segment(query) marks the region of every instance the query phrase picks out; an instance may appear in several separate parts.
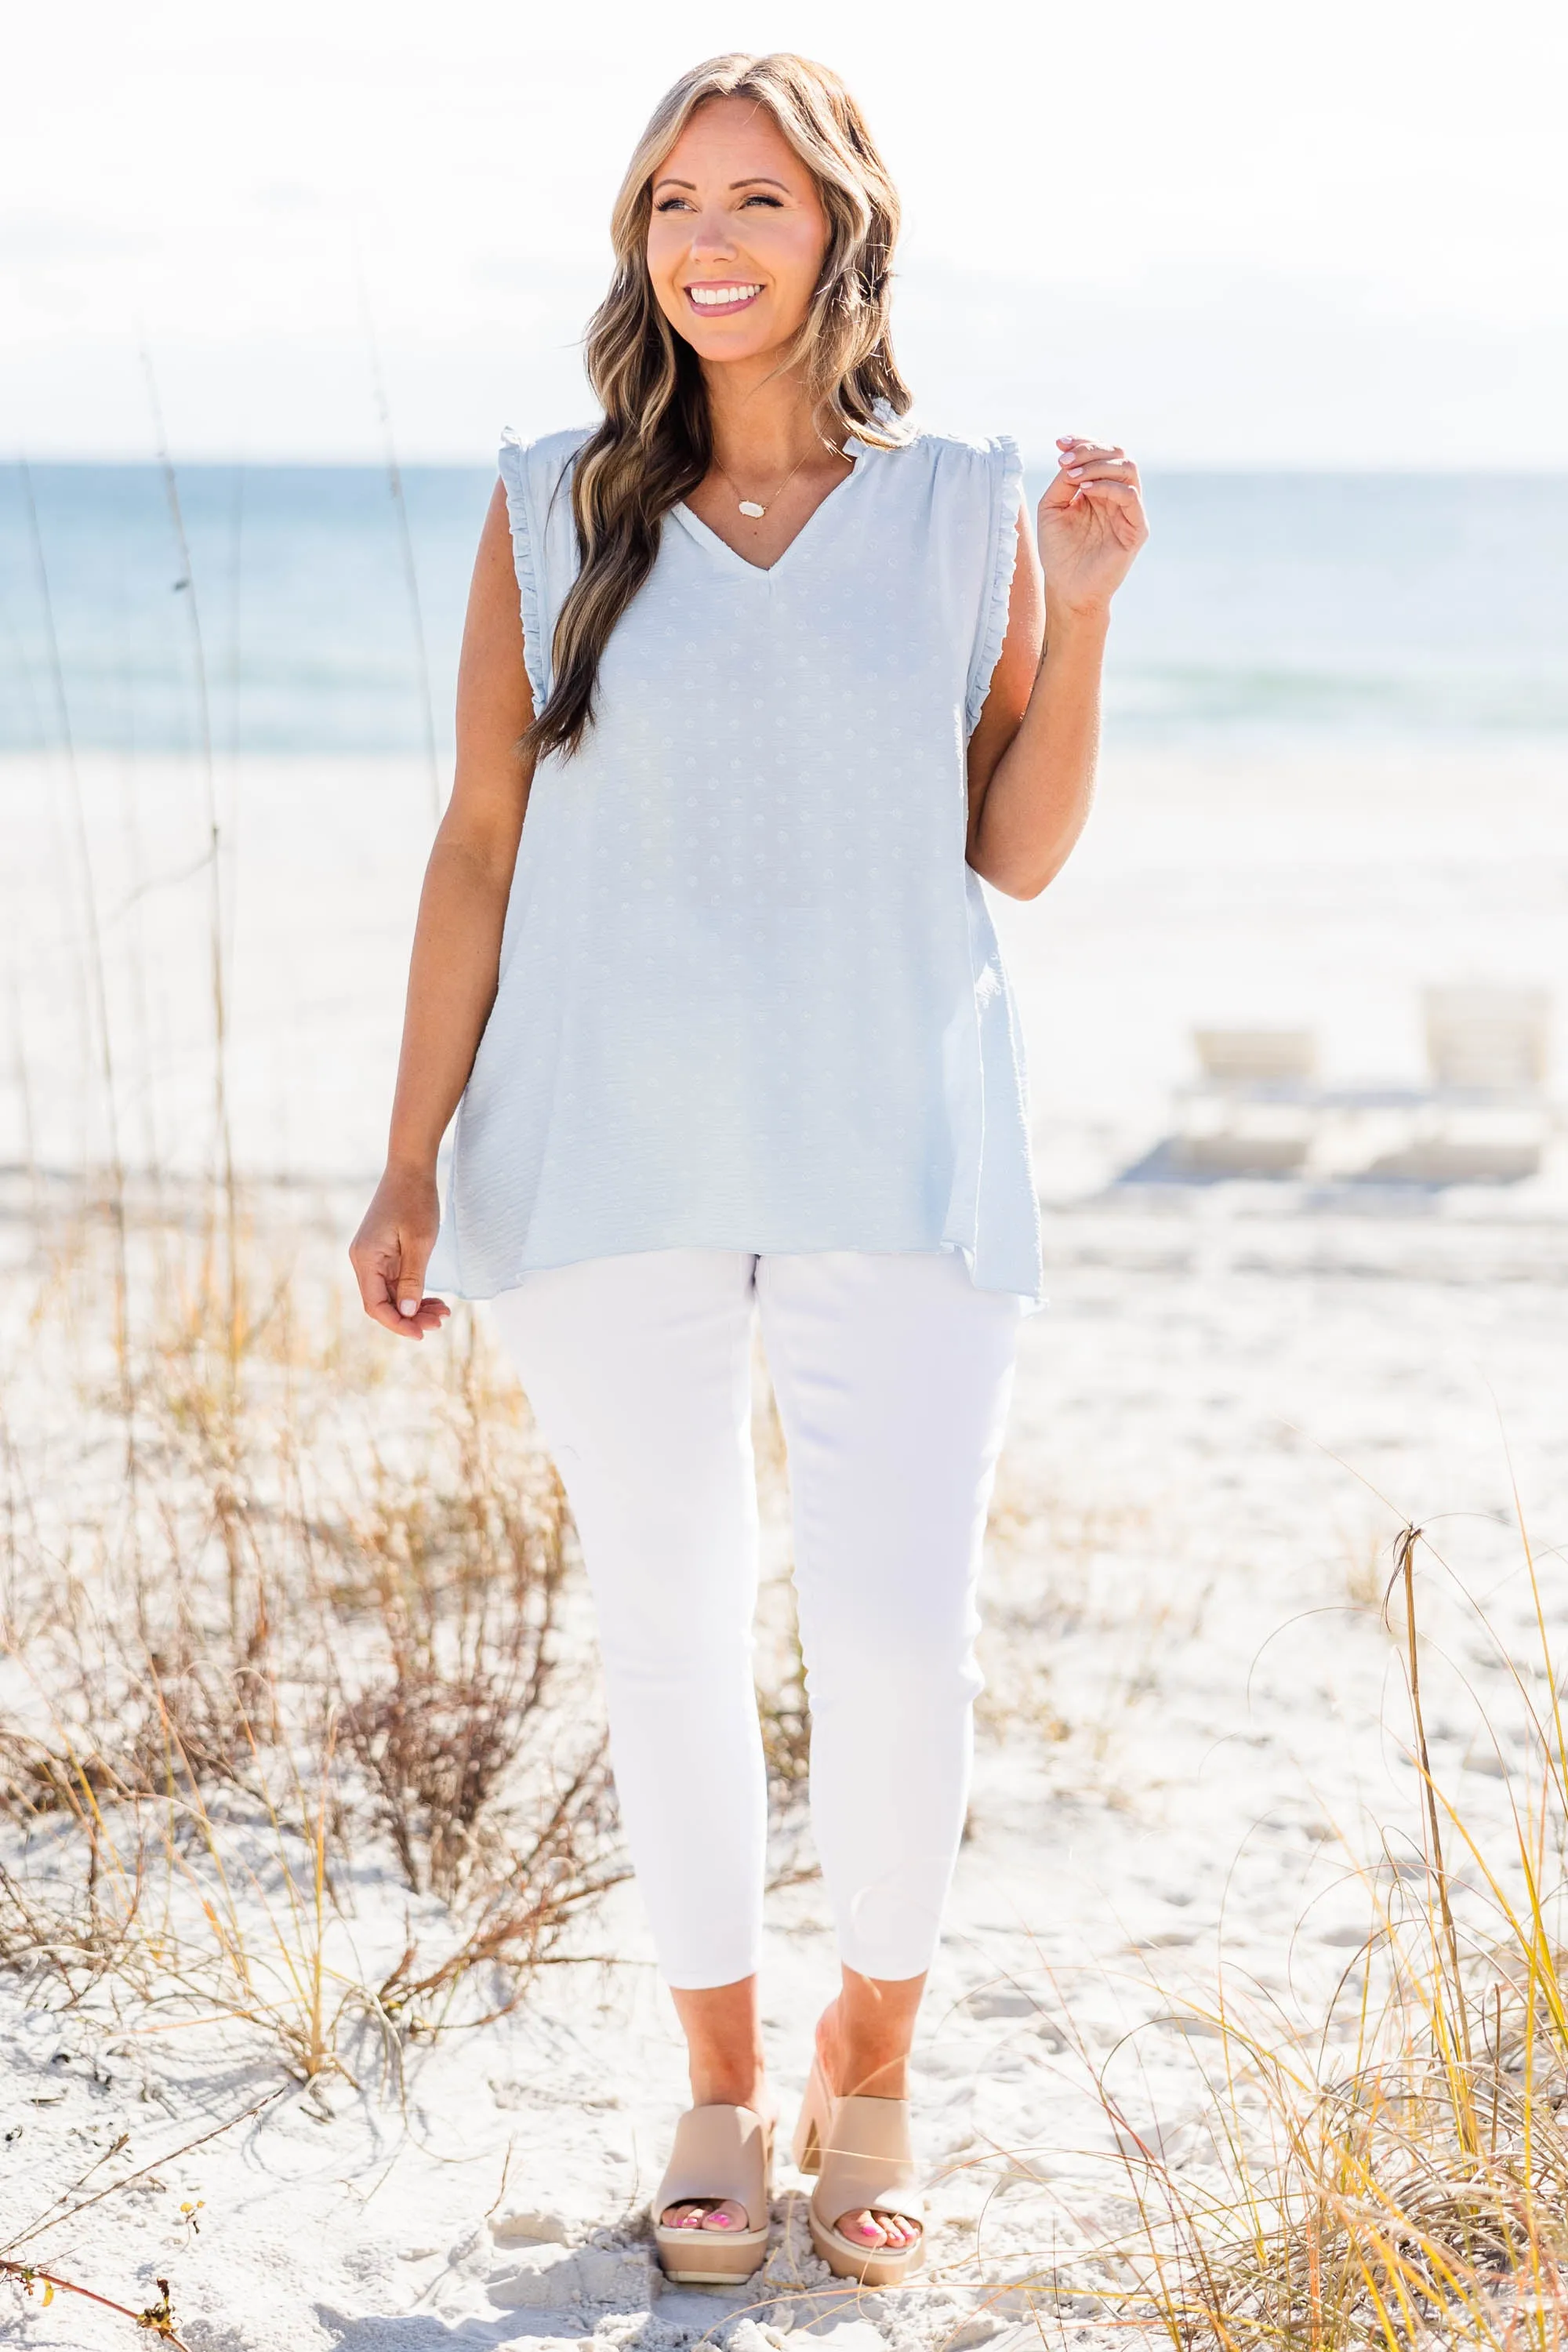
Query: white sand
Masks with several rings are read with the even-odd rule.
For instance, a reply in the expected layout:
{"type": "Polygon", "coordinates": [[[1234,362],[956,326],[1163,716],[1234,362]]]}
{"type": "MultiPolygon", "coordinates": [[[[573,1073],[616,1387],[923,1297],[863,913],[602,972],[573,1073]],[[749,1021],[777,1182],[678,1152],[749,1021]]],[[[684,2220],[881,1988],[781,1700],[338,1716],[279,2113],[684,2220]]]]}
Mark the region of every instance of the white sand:
{"type": "MultiPolygon", "coordinates": [[[[614,1895],[581,1937],[617,1963],[548,1971],[517,2017],[408,2053],[401,2102],[363,2052],[363,2087],[298,2093],[183,2158],[169,2153],[276,2088],[275,2061],[244,2032],[160,2035],[143,2014],[26,2007],[0,1979],[0,2241],[28,2225],[128,2133],[87,2187],[150,2163],[153,2178],[29,2243],[30,2257],[137,2305],[168,2274],[186,2340],[214,2352],[484,2347],[553,2339],[669,2349],[733,2327],[736,2310],[862,2344],[975,2342],[1017,2305],[977,2311],[976,2281],[1023,2278],[1126,2222],[1131,2183],[1091,2074],[1103,2070],[1127,2127],[1204,2180],[1210,2107],[1198,2069],[1215,2053],[1180,2004],[1212,2000],[1221,1941],[1232,1991],[1310,2025],[1353,1957],[1373,1898],[1348,1864],[1415,1830],[1415,1788],[1391,1644],[1369,1603],[1402,1514],[1423,1517],[1514,1651],[1530,1647],[1500,1422],[1543,1551],[1568,1537],[1561,1420],[1568,1366],[1568,1228],[1560,1160],[1531,1185],[1362,1204],[1258,1184],[1096,1193],[1107,1174],[1156,1138],[1194,1019],[1307,1018],[1339,1073],[1417,1075],[1416,985],[1468,973],[1547,982],[1568,1005],[1568,804],[1552,759],[1468,754],[1113,758],[1089,845],[1046,904],[1004,915],[1034,1041],[1054,1309],[1029,1323],[993,1541],[987,1696],[972,1822],[915,2071],[920,2142],[936,2174],[930,2283],[858,2306],[798,2295],[816,2281],[795,2212],[755,2295],[656,2290],[639,2221],[681,2097],[680,2048],[629,1889],[614,1895]]],[[[244,1156],[258,1166],[352,1170],[374,1162],[416,866],[416,775],[348,764],[247,769],[235,998],[235,1093],[244,1156]]],[[[26,836],[10,903],[38,1157],[68,1157],[78,1063],[43,826],[26,836]]],[[[787,2116],[833,1966],[820,1886],[782,1892],[771,1913],[765,2015],[787,2116]]],[[[200,954],[185,924],[160,926],[153,1048],[160,1139],[201,1139],[200,954]]],[[[1460,1680],[1431,1661],[1434,1753],[1479,1823],[1501,1822],[1508,1793],[1460,1680]]],[[[1515,1721],[1504,1665],[1428,1559],[1428,1625],[1487,1704],[1515,1721]]],[[[124,2344],[126,2325],[63,2298],[12,2324],[40,2346],[124,2344]]],[[[396,1937],[406,1896],[370,1872],[356,1888],[356,1934],[371,1949],[396,1937]]],[[[160,856],[179,846],[188,778],[147,771],[144,801],[163,797],[160,856]]],[[[1550,1559],[1547,1588],[1561,1625],[1562,1564],[1550,1559]]]]}
{"type": "MultiPolygon", "coordinates": [[[[1331,739],[1316,749],[1165,752],[1111,747],[1089,835],[1043,901],[997,907],[1028,1034],[1042,1179],[1047,1195],[1079,1197],[1161,1131],[1169,1087],[1185,1074],[1194,1022],[1304,1021],[1319,1029],[1326,1071],[1339,1077],[1421,1075],[1417,992],[1422,982],[1479,977],[1552,986],[1564,1009],[1556,1036],[1558,1087],[1568,1091],[1568,751],[1493,740],[1468,748],[1350,748],[1331,739]]],[[[426,774],[416,761],[255,759],[216,777],[228,971],[229,1097],[239,1160],[268,1173],[364,1175],[379,1165],[401,1013],[407,946],[429,829],[426,774]]],[[[88,756],[79,768],[110,992],[124,1151],[198,1164],[210,1147],[212,1029],[205,782],[190,764],[88,756]]],[[[79,1163],[92,973],[67,770],[18,757],[0,761],[0,796],[7,812],[1,981],[16,1045],[0,1061],[0,1162],[24,1158],[26,1129],[43,1164],[79,1163]]],[[[90,1139],[102,1148],[102,1114],[91,1113],[90,1139]]]]}

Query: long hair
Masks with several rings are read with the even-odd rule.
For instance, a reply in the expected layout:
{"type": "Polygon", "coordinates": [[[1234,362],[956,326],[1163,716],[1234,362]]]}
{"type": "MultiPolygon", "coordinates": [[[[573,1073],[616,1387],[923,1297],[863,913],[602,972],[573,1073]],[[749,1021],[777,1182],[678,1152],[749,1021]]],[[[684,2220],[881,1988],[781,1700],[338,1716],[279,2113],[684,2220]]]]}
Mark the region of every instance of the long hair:
{"type": "Polygon", "coordinates": [[[611,633],[654,567],[663,516],[703,479],[712,458],[711,429],[705,387],[696,352],[671,327],[652,291],[646,250],[654,177],[696,109],[709,100],[739,95],[768,107],[789,144],[814,174],[830,226],[827,247],[813,300],[784,366],[801,365],[823,436],[839,444],[852,432],[874,446],[899,446],[909,436],[898,425],[911,399],[895,364],[889,333],[891,263],[900,215],[898,195],[854,99],[828,68],[788,53],[756,56],[736,53],[709,60],[686,73],[661,100],[635,150],[613,211],[615,275],[585,337],[587,373],[605,416],[578,454],[571,488],[580,569],[560,613],[552,642],[553,685],[524,740],[536,753],[575,751],[593,719],[598,665],[611,633]]]}

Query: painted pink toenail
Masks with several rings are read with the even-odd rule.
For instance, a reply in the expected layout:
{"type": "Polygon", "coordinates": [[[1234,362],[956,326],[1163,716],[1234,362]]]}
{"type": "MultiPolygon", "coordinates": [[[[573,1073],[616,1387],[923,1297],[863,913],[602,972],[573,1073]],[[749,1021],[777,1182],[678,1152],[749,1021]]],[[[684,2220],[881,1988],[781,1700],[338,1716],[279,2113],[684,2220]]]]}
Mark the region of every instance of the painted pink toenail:
{"type": "Polygon", "coordinates": [[[711,2225],[718,2228],[724,2229],[730,2228],[731,2224],[729,2217],[721,2213],[714,2213],[709,2217],[711,2225]]]}

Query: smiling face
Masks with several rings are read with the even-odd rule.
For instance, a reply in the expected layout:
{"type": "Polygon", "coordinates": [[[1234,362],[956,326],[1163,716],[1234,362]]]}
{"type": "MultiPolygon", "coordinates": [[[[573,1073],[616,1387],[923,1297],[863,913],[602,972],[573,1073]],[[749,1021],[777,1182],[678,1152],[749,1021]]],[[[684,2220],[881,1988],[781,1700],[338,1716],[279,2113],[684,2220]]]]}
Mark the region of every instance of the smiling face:
{"type": "Polygon", "coordinates": [[[768,107],[750,99],[709,100],[693,112],[676,144],[654,174],[646,257],[655,296],[670,324],[706,362],[734,362],[770,355],[791,343],[807,316],[829,242],[829,224],[815,178],[784,136],[768,107]]]}

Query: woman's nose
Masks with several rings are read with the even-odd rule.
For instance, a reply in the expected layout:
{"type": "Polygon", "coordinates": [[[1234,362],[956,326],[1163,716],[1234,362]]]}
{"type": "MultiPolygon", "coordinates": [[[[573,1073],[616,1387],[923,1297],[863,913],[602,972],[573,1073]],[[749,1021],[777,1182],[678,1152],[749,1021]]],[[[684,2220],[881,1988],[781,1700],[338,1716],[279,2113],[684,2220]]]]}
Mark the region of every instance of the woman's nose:
{"type": "Polygon", "coordinates": [[[733,254],[735,249],[730,222],[723,214],[703,214],[699,216],[693,227],[691,246],[694,256],[705,257],[726,257],[733,254]]]}

